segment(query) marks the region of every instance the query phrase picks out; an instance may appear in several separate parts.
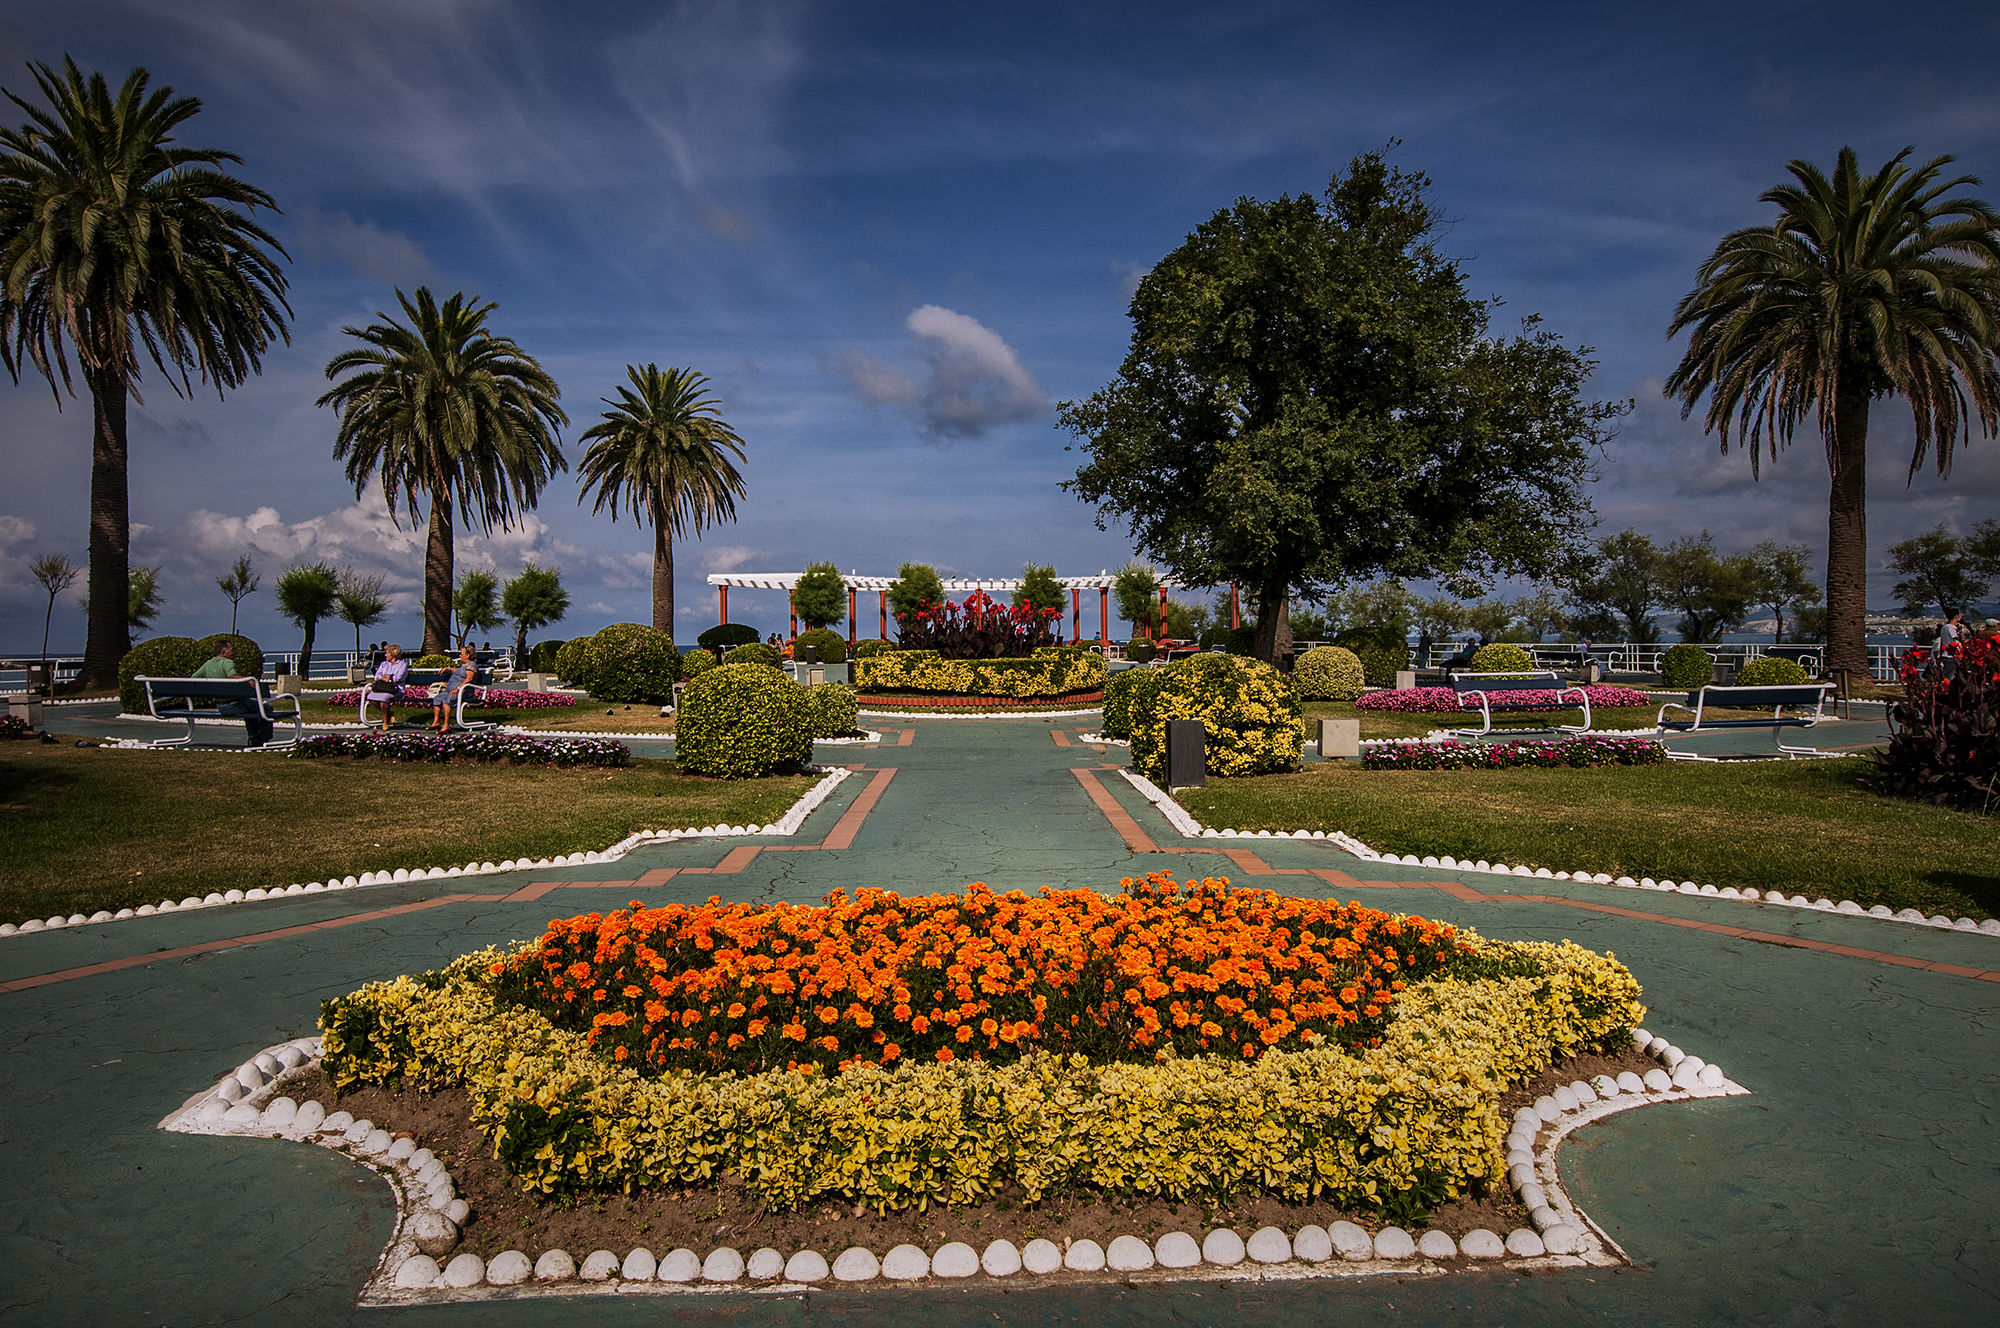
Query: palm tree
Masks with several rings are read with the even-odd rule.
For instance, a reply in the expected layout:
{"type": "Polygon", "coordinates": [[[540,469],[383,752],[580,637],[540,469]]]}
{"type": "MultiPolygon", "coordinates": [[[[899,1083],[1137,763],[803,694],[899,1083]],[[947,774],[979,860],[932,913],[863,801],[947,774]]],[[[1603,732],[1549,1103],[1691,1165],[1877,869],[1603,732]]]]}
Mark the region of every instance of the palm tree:
{"type": "Polygon", "coordinates": [[[567,421],[554,380],[511,339],[491,334],[485,323],[495,304],[457,292],[440,307],[427,287],[410,296],[395,292],[409,327],[379,313],[380,323],[343,330],[366,345],[335,356],[325,374],[338,382],[318,402],[341,412],[333,457],[344,461],[358,498],[378,471],[392,518],[400,492],[415,523],[420,493],[429,496],[430,512],[425,569],[424,654],[448,651],[451,634],[455,514],[461,510],[486,533],[534,506],[551,473],[567,469],[557,429],[567,421]]]}
{"type": "Polygon", "coordinates": [[[635,519],[649,521],[654,529],[653,627],[672,633],[674,610],[673,538],[735,517],[735,500],[745,495],[744,480],[729,457],[744,459],[743,442],[720,416],[717,402],[706,394],[707,378],[696,370],[675,368],[663,372],[650,362],[642,367],[627,366],[630,386],[619,386],[617,399],[601,398],[611,408],[579,438],[590,445],[579,466],[580,502],[596,490],[594,512],[609,507],[615,521],[621,500],[635,519]]]}
{"type": "Polygon", "coordinates": [[[196,377],[222,390],[239,386],[260,367],[273,336],[287,340],[286,280],[273,258],[289,255],[253,218],[257,208],[278,211],[269,195],[232,177],[221,167],[241,160],[230,152],[175,144],[176,132],[202,105],[165,87],[149,94],[147,70],[133,69],[114,98],[102,74],[85,75],[66,57],[60,73],[39,62],[30,66],[47,110],[5,92],[30,120],[19,128],[0,128],[0,357],[17,383],[26,365],[47,378],[58,402],[75,392],[70,356],[94,403],[85,681],[108,684],[131,643],[126,613],[129,577],[128,400],[140,400],[138,343],[175,391],[185,394],[196,377]]]}
{"type": "Polygon", "coordinates": [[[1669,336],[1692,328],[1688,349],[1665,387],[1688,415],[1704,392],[1711,397],[1704,428],[1748,447],[1755,476],[1761,445],[1775,455],[1810,411],[1824,443],[1831,476],[1827,557],[1828,666],[1866,677],[1865,451],[1870,402],[1889,394],[1906,398],[1916,422],[1911,478],[1933,450],[1939,475],[1948,475],[1957,442],[1970,438],[1974,416],[1988,438],[2000,425],[2000,214],[1981,200],[1947,193],[1979,181],[1969,174],[1943,178],[1949,155],[1910,168],[1907,147],[1871,176],[1860,173],[1853,149],[1842,148],[1831,180],[1803,159],[1789,163],[1796,183],[1772,187],[1760,199],[1780,208],[1774,223],[1728,234],[1700,269],[1697,286],[1678,304],[1669,336]]]}

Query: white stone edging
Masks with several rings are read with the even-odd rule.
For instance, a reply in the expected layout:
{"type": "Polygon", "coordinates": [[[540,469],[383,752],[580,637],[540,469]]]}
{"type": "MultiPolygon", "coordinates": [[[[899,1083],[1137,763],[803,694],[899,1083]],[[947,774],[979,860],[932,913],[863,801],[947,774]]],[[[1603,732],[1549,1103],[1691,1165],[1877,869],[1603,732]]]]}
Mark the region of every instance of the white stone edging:
{"type": "Polygon", "coordinates": [[[338,879],[268,888],[237,889],[111,911],[106,910],[0,924],[0,938],[211,907],[352,888],[498,874],[522,870],[541,870],[617,860],[643,845],[681,840],[740,836],[786,836],[795,835],[806,818],[852,773],[844,768],[810,766],[822,776],[777,822],[760,826],[728,825],[638,831],[602,850],[581,851],[551,858],[474,862],[463,866],[384,869],[338,879]]]}

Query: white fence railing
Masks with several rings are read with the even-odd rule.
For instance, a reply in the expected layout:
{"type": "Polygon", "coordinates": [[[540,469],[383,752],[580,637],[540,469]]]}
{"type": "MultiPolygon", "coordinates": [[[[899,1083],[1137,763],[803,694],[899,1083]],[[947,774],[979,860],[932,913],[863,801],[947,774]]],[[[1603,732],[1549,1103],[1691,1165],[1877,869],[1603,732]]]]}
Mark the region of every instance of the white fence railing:
{"type": "MultiPolygon", "coordinates": [[[[1661,672],[1661,656],[1676,643],[1591,642],[1589,653],[1607,673],[1657,675],[1661,672]]],[[[1701,646],[1718,664],[1740,668],[1749,661],[1773,653],[1772,643],[1721,643],[1701,646]]],[[[1881,681],[1892,680],[1903,653],[1913,647],[1908,645],[1868,644],[1871,677],[1881,681]]],[[[1428,657],[1416,661],[1418,668],[1435,668],[1462,649],[1462,643],[1448,640],[1432,643],[1428,657]]],[[[1566,653],[1572,655],[1583,648],[1581,643],[1523,643],[1523,649],[1550,655],[1566,653]]],[[[1825,646],[1817,643],[1787,643],[1775,649],[1787,657],[1806,650],[1823,664],[1825,646]]],[[[1325,642],[1295,640],[1295,650],[1302,650],[1325,642]]],[[[1413,659],[1417,652],[1411,645],[1413,659]]]]}

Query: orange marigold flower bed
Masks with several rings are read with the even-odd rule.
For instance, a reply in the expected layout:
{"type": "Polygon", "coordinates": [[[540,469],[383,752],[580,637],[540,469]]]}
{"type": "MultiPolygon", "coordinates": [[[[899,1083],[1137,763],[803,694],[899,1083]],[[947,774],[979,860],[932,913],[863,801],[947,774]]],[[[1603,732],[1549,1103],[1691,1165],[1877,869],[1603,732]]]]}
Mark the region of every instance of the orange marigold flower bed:
{"type": "Polygon", "coordinates": [[[492,971],[498,993],[585,1034],[598,1051],[642,1071],[761,1071],[778,1067],[826,1072],[911,1058],[1013,1060],[1033,1050],[1082,1053],[1096,1061],[1150,1059],[1166,1053],[1258,1056],[1268,1049],[1372,1042],[1405,984],[1430,976],[1469,948],[1449,925],[1360,907],[1232,887],[1226,878],[1179,883],[1156,872],[1110,896],[1090,890],[997,893],[981,882],[960,893],[907,898],[882,889],[832,893],[823,906],[730,904],[644,906],[553,921],[537,945],[492,971]]]}

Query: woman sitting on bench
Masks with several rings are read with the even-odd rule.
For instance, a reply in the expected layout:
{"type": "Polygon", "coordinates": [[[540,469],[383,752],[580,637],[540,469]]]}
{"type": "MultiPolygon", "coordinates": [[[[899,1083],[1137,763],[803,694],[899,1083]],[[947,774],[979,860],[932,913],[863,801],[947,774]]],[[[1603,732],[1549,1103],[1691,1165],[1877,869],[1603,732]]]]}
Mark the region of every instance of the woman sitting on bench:
{"type": "Polygon", "coordinates": [[[383,719],[381,731],[388,732],[391,724],[394,704],[401,699],[401,684],[409,669],[408,663],[402,659],[399,644],[390,643],[385,646],[385,658],[375,669],[368,687],[366,699],[381,705],[383,719]]]}
{"type": "Polygon", "coordinates": [[[450,715],[460,692],[471,685],[477,670],[476,653],[470,645],[460,647],[458,664],[439,689],[432,694],[433,718],[427,729],[441,733],[447,732],[450,726],[450,715]]]}

